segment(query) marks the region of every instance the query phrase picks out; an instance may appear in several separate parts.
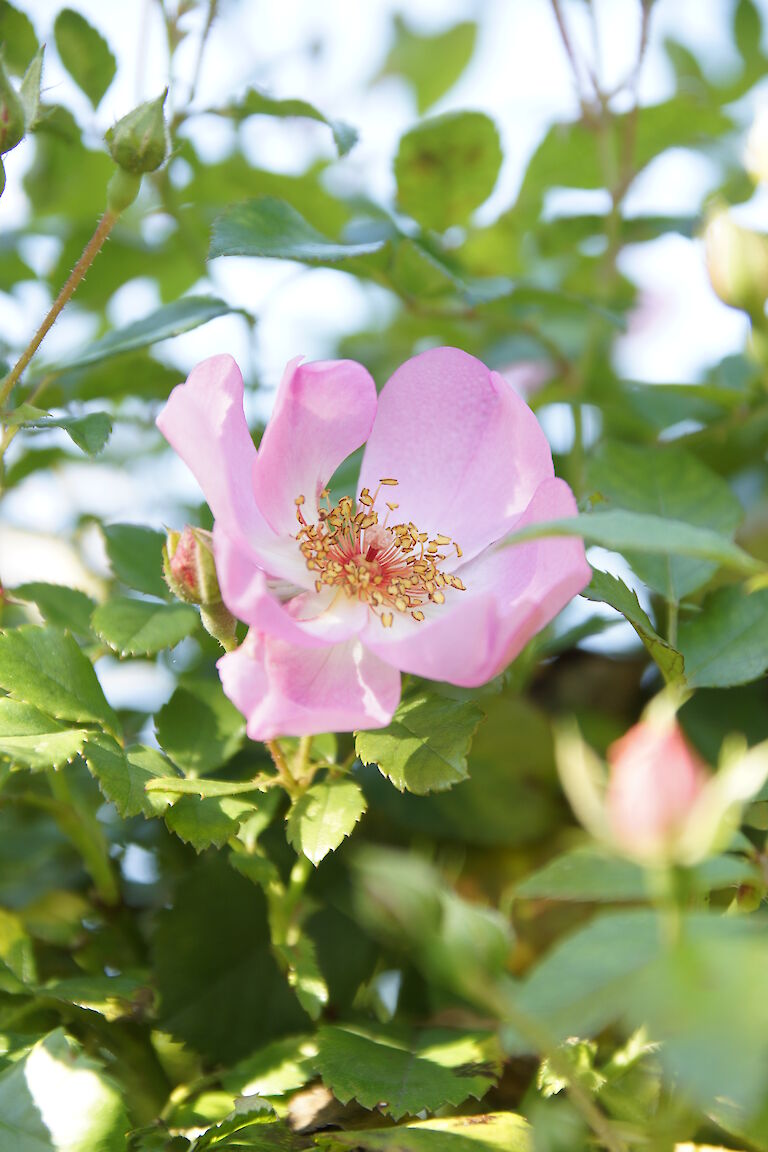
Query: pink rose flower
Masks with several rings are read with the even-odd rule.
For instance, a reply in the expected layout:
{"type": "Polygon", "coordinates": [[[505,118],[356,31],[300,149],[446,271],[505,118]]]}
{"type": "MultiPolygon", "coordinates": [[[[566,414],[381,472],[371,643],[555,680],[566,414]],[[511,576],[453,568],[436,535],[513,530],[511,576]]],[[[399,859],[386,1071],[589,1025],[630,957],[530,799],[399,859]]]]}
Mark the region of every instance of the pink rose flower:
{"type": "Polygon", "coordinates": [[[289,363],[259,450],[254,447],[243,412],[243,379],[233,359],[223,354],[204,361],[172,393],[156,423],[195,475],[214,514],[214,547],[223,603],[250,628],[243,645],[217,662],[225,693],[247,717],[247,732],[252,739],[386,726],[400,701],[400,671],[465,686],[478,686],[500,672],[591,578],[579,538],[552,538],[504,548],[493,547],[508,533],[529,523],[576,514],[570,487],[554,476],[550,447],[533,413],[502,377],[459,349],[438,348],[414,357],[396,371],[378,398],[369,372],[353,361],[289,363]],[[333,508],[324,487],[342,461],[365,442],[358,503],[346,497],[333,508]]]}
{"type": "Polygon", "coordinates": [[[606,798],[606,809],[612,837],[622,851],[641,860],[662,860],[673,855],[676,843],[708,779],[708,773],[703,762],[688,744],[677,722],[672,717],[661,720],[643,720],[634,726],[608,749],[607,756],[611,770],[606,798]]]}

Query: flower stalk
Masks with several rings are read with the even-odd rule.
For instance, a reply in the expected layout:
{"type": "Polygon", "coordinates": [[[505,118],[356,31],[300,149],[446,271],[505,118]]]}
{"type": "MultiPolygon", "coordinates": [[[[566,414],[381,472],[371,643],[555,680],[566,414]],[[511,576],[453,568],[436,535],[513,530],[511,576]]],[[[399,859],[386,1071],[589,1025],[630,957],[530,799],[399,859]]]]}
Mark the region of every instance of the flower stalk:
{"type": "Polygon", "coordinates": [[[119,215],[107,208],[100,219],[96,229],[57,297],[48,313],[14,366],[0,385],[0,407],[6,403],[15,385],[31,361],[45,337],[87,273],[113,228],[119,215]]]}

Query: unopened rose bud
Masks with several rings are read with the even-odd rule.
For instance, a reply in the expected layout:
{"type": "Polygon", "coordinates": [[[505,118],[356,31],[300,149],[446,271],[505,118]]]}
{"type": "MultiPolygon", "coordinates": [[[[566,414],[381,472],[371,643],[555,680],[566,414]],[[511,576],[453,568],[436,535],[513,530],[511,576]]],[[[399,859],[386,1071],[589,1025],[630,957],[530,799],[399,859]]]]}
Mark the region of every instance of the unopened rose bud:
{"type": "Polygon", "coordinates": [[[728,212],[723,210],[716,213],[710,219],[705,232],[706,264],[712,287],[723,302],[732,307],[746,311],[751,317],[762,317],[768,293],[768,236],[745,229],[735,223],[728,212]]]}
{"type": "Polygon", "coordinates": [[[704,764],[688,744],[676,720],[668,717],[657,720],[644,718],[608,749],[610,776],[606,797],[606,812],[611,836],[617,848],[623,853],[645,863],[675,861],[676,845],[694,805],[705,786],[708,776],[704,764]]]}
{"type": "Polygon", "coordinates": [[[17,146],[23,138],[25,133],[25,116],[23,104],[18,94],[12,84],[5,68],[2,53],[0,53],[0,154],[5,154],[17,146]]]}
{"type": "Polygon", "coordinates": [[[221,599],[212,546],[212,534],[203,529],[187,525],[182,532],[172,531],[168,533],[164,554],[164,575],[170,589],[179,598],[193,604],[206,605],[220,603],[221,599]]]}
{"type": "Polygon", "coordinates": [[[167,88],[157,99],[143,103],[126,115],[107,131],[106,140],[113,159],[120,168],[136,176],[156,170],[165,161],[168,151],[168,140],[163,108],[167,93],[167,88]]]}
{"type": "Polygon", "coordinates": [[[171,591],[182,601],[200,606],[202,623],[206,630],[225,647],[230,647],[235,637],[236,621],[223,603],[219,586],[212,546],[212,534],[200,528],[186,526],[182,532],[169,531],[163,553],[163,565],[164,577],[171,591]]]}
{"type": "Polygon", "coordinates": [[[756,183],[768,183],[768,106],[764,105],[757,112],[748,136],[745,159],[747,171],[756,183]]]}

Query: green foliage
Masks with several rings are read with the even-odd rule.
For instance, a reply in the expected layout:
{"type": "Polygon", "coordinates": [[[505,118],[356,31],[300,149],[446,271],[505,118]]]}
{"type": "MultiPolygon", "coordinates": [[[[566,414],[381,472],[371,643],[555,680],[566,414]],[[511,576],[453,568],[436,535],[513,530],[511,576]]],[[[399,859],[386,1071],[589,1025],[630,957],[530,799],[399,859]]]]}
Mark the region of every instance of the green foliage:
{"type": "MultiPolygon", "coordinates": [[[[708,469],[697,459],[678,450],[666,448],[662,451],[605,443],[590,463],[589,481],[609,504],[636,512],[647,513],[716,531],[730,537],[742,518],[742,508],[727,483],[708,469]]],[[[679,601],[708,582],[714,573],[716,566],[680,557],[651,559],[628,552],[627,558],[643,581],[670,601],[679,601]]]]}
{"type": "MultiPolygon", "coordinates": [[[[615,857],[591,847],[574,848],[556,857],[541,869],[528,876],[515,889],[516,898],[522,899],[597,902],[641,901],[653,894],[653,882],[644,869],[631,861],[615,857]]],[[[693,869],[687,878],[692,890],[706,895],[720,888],[736,888],[742,885],[760,884],[760,878],[752,861],[735,855],[714,856],[693,869]]]]}
{"type": "Polygon", "coordinates": [[[470,21],[462,22],[434,35],[421,35],[410,28],[399,14],[394,14],[394,40],[379,76],[400,75],[410,83],[416,94],[419,115],[426,111],[454,86],[470,61],[474,51],[478,26],[470,21]]]}
{"type": "Polygon", "coordinates": [[[97,1148],[107,1152],[117,1152],[124,1148],[128,1120],[116,1085],[104,1072],[101,1064],[85,1054],[75,1041],[59,1027],[37,1042],[17,1061],[0,1072],[0,1113],[3,1117],[3,1127],[17,1152],[90,1152],[97,1148]]]}
{"type": "MultiPolygon", "coordinates": [[[[636,55],[609,91],[578,20],[592,21],[606,59],[614,46],[600,5],[560,5],[577,65],[519,19],[520,46],[560,93],[578,80],[578,99],[524,148],[507,146],[528,106],[487,63],[507,16],[483,5],[458,24],[411,7],[330,94],[328,64],[338,60],[333,18],[319,5],[311,43],[292,25],[285,55],[260,45],[255,89],[227,90],[247,3],[157,4],[143,34],[133,8],[99,10],[98,30],[75,11],[0,1],[2,191],[11,211],[0,249],[0,372],[0,1143],[14,1152],[311,1152],[569,1152],[730,1147],[768,1152],[765,749],[768,733],[767,348],[759,283],[746,283],[743,347],[682,376],[638,380],[637,342],[653,345],[664,303],[636,272],[690,249],[712,215],[745,202],[759,214],[760,131],[743,142],[768,72],[763,7],[741,0],[711,17],[727,69],[675,24],[672,0],[640,5],[625,30],[636,55]],[[162,579],[165,532],[212,523],[206,508],[177,501],[156,413],[196,358],[240,348],[247,416],[257,445],[272,401],[274,334],[306,329],[305,299],[343,290],[334,336],[313,322],[294,352],[360,360],[380,386],[407,357],[440,344],[462,348],[513,380],[558,445],[553,465],[575,494],[577,515],[517,530],[511,517],[501,547],[527,542],[526,565],[547,557],[537,542],[561,535],[622,555],[633,572],[618,578],[595,549],[591,584],[489,684],[470,690],[404,675],[402,703],[386,728],[252,741],[216,670],[223,650],[162,579]],[[652,717],[671,710],[715,777],[680,819],[689,841],[710,845],[696,865],[640,865],[617,824],[606,753],[641,717],[650,699],[652,717]],[[86,274],[37,352],[25,344],[85,253],[86,274]],[[405,89],[418,119],[373,135],[368,114],[405,89]],[[708,176],[677,211],[659,192],[683,160],[708,176]],[[582,783],[562,793],[562,732],[582,732],[582,783]],[[156,68],[139,78],[125,46],[136,41],[156,68]],[[91,240],[106,208],[111,230],[97,256],[91,240]],[[138,84],[138,108],[107,104],[138,84]]],[[[752,278],[763,237],[742,227],[738,248],[721,253],[729,277],[752,278]]],[[[357,492],[361,448],[330,479],[331,501],[357,492]]],[[[373,30],[375,20],[360,6],[355,31],[373,30]]],[[[268,588],[282,599],[287,568],[268,588]]],[[[242,643],[246,621],[222,645],[242,643]]],[[[412,409],[420,429],[433,415],[412,409]]]]}
{"type": "Polygon", "coordinates": [[[224,302],[214,297],[204,297],[188,296],[157,310],[147,317],[109,333],[66,359],[57,366],[58,370],[70,370],[86,367],[114,357],[138,350],[194,329],[230,311],[224,302]]]}
{"type": "Polygon", "coordinates": [[[333,265],[350,258],[372,254],[380,250],[383,244],[381,240],[353,243],[342,243],[330,240],[313,227],[289,204],[273,197],[264,197],[231,207],[214,221],[209,255],[211,259],[222,256],[244,256],[276,258],[320,265],[333,265]]]}
{"type": "Polygon", "coordinates": [[[424,693],[404,701],[398,708],[390,725],[386,728],[356,733],[355,744],[357,754],[364,764],[376,764],[381,772],[401,791],[407,790],[418,795],[449,788],[467,778],[467,755],[474,734],[483,717],[479,708],[471,702],[460,703],[432,694],[424,693]]]}
{"type": "Polygon", "coordinates": [[[26,14],[7,0],[0,0],[0,42],[3,46],[5,63],[17,75],[24,73],[38,49],[38,40],[33,26],[26,14]]]}
{"type": "Polygon", "coordinates": [[[117,717],[107,702],[91,664],[70,635],[53,627],[40,628],[26,625],[0,634],[0,685],[16,699],[44,710],[57,719],[99,724],[112,733],[119,731],[120,725],[117,717]]]}
{"type": "Polygon", "coordinates": [[[82,416],[54,417],[29,405],[22,405],[8,422],[10,426],[20,427],[26,431],[46,431],[52,428],[60,428],[65,430],[72,441],[88,455],[96,455],[103,450],[112,432],[112,421],[105,412],[97,412],[82,416]]]}
{"type": "Polygon", "coordinates": [[[487,1114],[415,1121],[411,1121],[394,1129],[356,1131],[322,1134],[317,1141],[319,1147],[331,1152],[353,1149],[363,1152],[503,1152],[531,1152],[530,1133],[526,1121],[519,1115],[499,1112],[487,1114]]]}
{"type": "Polygon", "coordinates": [[[173,695],[156,716],[156,735],[161,746],[174,762],[185,771],[195,775],[216,769],[228,761],[242,746],[245,735],[243,718],[224,695],[218,680],[185,677],[173,695]]]}
{"type": "Polygon", "coordinates": [[[331,130],[339,156],[345,156],[354,145],[358,137],[357,131],[350,125],[342,121],[329,119],[315,107],[306,101],[295,99],[277,99],[256,88],[249,88],[242,98],[224,109],[224,113],[239,121],[254,115],[267,115],[280,118],[298,117],[311,119],[327,125],[331,130]]]}
{"type": "Polygon", "coordinates": [[[768,588],[747,594],[741,586],[730,586],[713,592],[704,602],[701,612],[681,622],[680,646],[684,655],[689,683],[698,687],[727,687],[748,682],[762,675],[768,667],[768,588]]]}
{"type": "Polygon", "coordinates": [[[425,227],[443,231],[451,226],[465,223],[472,212],[489,197],[495,185],[501,165],[502,155],[497,129],[488,117],[480,113],[448,113],[412,128],[401,140],[395,162],[395,171],[399,203],[402,209],[425,227]]]}
{"type": "Polygon", "coordinates": [[[86,636],[90,634],[90,620],[95,607],[94,601],[82,591],[62,585],[50,584],[43,582],[30,582],[13,588],[13,598],[28,602],[34,602],[46,622],[60,628],[69,627],[73,632],[86,636]]]}
{"type": "Polygon", "coordinates": [[[98,607],[92,616],[92,626],[98,637],[122,656],[150,655],[175,645],[195,631],[199,619],[197,611],[192,606],[183,604],[165,604],[149,601],[125,598],[116,598],[98,607]]]}
{"type": "MultiPolygon", "coordinates": [[[[689,557],[708,561],[710,565],[729,567],[746,574],[762,572],[764,566],[724,536],[710,529],[696,526],[683,521],[650,514],[618,510],[583,513],[571,518],[532,525],[512,533],[507,539],[508,544],[550,536],[579,535],[586,542],[613,549],[632,556],[636,566],[638,553],[668,556],[670,570],[673,557],[689,557]]],[[[674,591],[674,586],[670,580],[666,587],[674,591]]]]}
{"type": "Polygon", "coordinates": [[[168,590],[162,575],[162,550],[166,539],[163,533],[139,525],[125,524],[103,526],[106,550],[114,575],[128,587],[152,596],[168,598],[168,590]]]}
{"type": "Polygon", "coordinates": [[[666,681],[674,681],[682,675],[684,667],[684,661],[681,655],[656,632],[649,618],[640,605],[636,594],[619,578],[598,570],[594,570],[592,579],[587,588],[582,591],[582,595],[588,599],[608,604],[620,612],[633,627],[658,666],[666,681]]]}
{"type": "Polygon", "coordinates": [[[0,757],[6,758],[10,763],[33,770],[55,769],[72,760],[81,750],[88,734],[88,730],[66,727],[29,704],[17,702],[9,697],[0,697],[0,757]]]}
{"type": "Polygon", "coordinates": [[[163,1028],[216,1061],[235,1060],[264,1043],[302,1029],[307,1020],[272,956],[264,899],[254,887],[223,864],[204,861],[190,871],[179,889],[174,906],[159,917],[153,943],[154,960],[160,998],[160,1023],[163,1028]]]}
{"type": "Polygon", "coordinates": [[[172,774],[172,765],[155,749],[135,745],[126,752],[108,735],[89,738],[83,753],[85,761],[105,797],[114,803],[121,816],[128,817],[143,814],[149,817],[165,810],[170,801],[165,793],[147,792],[146,783],[154,778],[166,778],[172,774]]]}
{"type": "Polygon", "coordinates": [[[84,17],[72,9],[65,8],[58,12],[54,25],[54,34],[57,51],[66,69],[90,101],[94,108],[98,106],[115,76],[117,65],[115,58],[104,38],[84,17]]]}
{"type": "Polygon", "coordinates": [[[316,866],[330,852],[336,849],[351,832],[366,810],[367,804],[360,788],[353,780],[331,777],[311,787],[296,800],[291,809],[287,824],[287,837],[297,852],[302,853],[316,866]]]}
{"type": "Polygon", "coordinates": [[[372,1109],[377,1107],[397,1119],[425,1108],[432,1113],[447,1104],[458,1105],[471,1095],[480,1100],[492,1085],[500,1066],[495,1037],[488,1035],[433,1030],[420,1034],[409,1043],[395,1033],[326,1026],[319,1030],[317,1067],[324,1081],[344,1104],[354,1097],[364,1107],[372,1109]]]}

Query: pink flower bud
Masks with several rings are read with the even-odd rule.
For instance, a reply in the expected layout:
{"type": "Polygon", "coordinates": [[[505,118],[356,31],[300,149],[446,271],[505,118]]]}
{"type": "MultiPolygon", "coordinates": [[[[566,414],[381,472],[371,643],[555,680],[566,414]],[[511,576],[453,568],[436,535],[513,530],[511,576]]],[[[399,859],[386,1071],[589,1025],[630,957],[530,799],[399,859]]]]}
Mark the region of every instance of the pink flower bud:
{"type": "Polygon", "coordinates": [[[169,531],[163,554],[163,570],[165,580],[173,594],[184,602],[200,605],[202,626],[227,649],[231,647],[235,637],[236,621],[222,601],[212,546],[212,534],[205,530],[187,525],[181,533],[174,531],[169,531]]]}
{"type": "Polygon", "coordinates": [[[181,533],[173,531],[168,533],[164,557],[164,574],[170,589],[177,597],[189,603],[200,604],[220,601],[221,597],[218,587],[211,545],[210,533],[187,525],[181,533]]]}
{"type": "Polygon", "coordinates": [[[611,770],[606,800],[609,826],[617,847],[627,855],[643,861],[674,859],[676,841],[694,804],[706,783],[707,773],[704,764],[688,744],[675,719],[663,720],[642,720],[608,749],[607,756],[611,770]]]}

